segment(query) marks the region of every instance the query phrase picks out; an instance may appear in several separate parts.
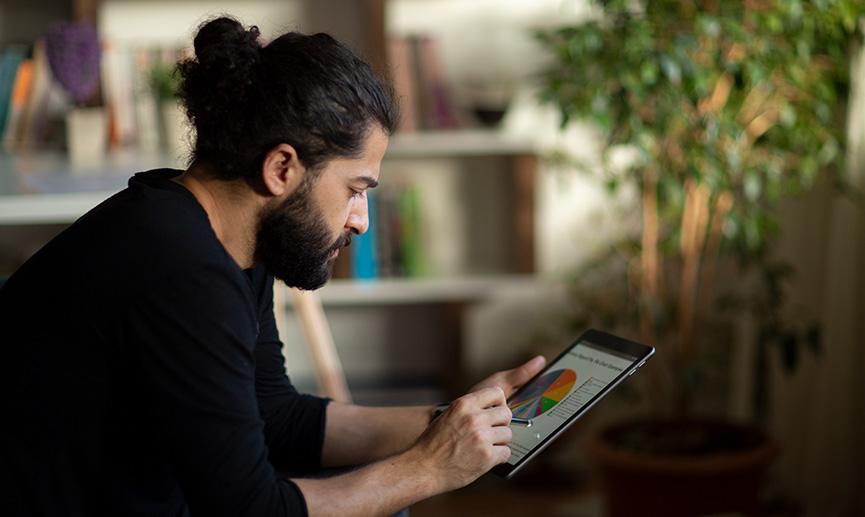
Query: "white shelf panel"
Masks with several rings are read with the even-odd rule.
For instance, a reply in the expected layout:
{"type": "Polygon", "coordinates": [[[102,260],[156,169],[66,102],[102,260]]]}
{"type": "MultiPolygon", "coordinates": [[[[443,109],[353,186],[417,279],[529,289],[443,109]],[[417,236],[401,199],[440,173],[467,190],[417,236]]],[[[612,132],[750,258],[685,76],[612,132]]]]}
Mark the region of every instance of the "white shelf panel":
{"type": "Polygon", "coordinates": [[[471,129],[464,130],[415,132],[417,133],[397,133],[390,140],[386,158],[439,157],[466,156],[530,154],[537,151],[536,145],[531,140],[493,130],[471,129]]]}
{"type": "Polygon", "coordinates": [[[138,172],[154,168],[180,166],[180,160],[161,153],[142,153],[132,150],[120,150],[109,154],[95,162],[83,164],[72,164],[65,154],[57,152],[42,152],[7,154],[0,152],[0,224],[66,224],[72,222],[105,199],[126,187],[129,178],[138,172]]]}
{"type": "Polygon", "coordinates": [[[494,276],[430,278],[387,278],[372,280],[332,280],[318,291],[324,306],[395,305],[449,303],[469,303],[483,301],[505,290],[536,288],[541,281],[536,275],[498,275],[494,276]]]}
{"type": "MultiPolygon", "coordinates": [[[[153,152],[146,153],[131,148],[111,152],[98,162],[87,164],[71,164],[66,155],[56,152],[39,152],[16,154],[0,153],[0,224],[58,224],[71,223],[95,205],[126,186],[129,178],[136,172],[161,167],[183,167],[181,158],[153,152]]],[[[428,158],[482,156],[503,156],[535,153],[536,149],[533,142],[494,130],[469,129],[449,131],[438,131],[398,134],[392,137],[385,159],[428,158]]]]}
{"type": "Polygon", "coordinates": [[[111,196],[114,192],[107,191],[103,192],[54,194],[41,194],[10,196],[0,196],[0,225],[58,224],[72,223],[82,215],[101,202],[111,196]]]}

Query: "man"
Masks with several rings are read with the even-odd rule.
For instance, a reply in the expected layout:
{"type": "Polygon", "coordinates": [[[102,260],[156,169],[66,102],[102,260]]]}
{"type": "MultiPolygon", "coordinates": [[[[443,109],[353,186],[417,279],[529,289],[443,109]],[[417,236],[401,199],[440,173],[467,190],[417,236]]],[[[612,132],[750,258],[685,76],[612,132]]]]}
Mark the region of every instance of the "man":
{"type": "Polygon", "coordinates": [[[135,174],[125,190],[90,211],[26,262],[0,291],[4,351],[2,403],[2,507],[13,515],[333,515],[390,513],[432,495],[463,486],[508,458],[511,437],[506,396],[542,368],[543,358],[487,379],[433,422],[430,407],[372,408],[336,403],[296,392],[286,376],[273,314],[273,276],[299,288],[314,289],[326,283],[333,260],[352,235],[367,231],[367,191],[379,183],[379,167],[397,118],[389,90],[350,51],[328,36],[287,33],[262,48],[256,27],[248,30],[229,17],[204,23],[195,37],[196,58],[180,64],[182,99],[197,133],[192,159],[187,171],[164,169],[135,174]],[[302,477],[325,467],[363,465],[361,469],[329,478],[302,477]]]}

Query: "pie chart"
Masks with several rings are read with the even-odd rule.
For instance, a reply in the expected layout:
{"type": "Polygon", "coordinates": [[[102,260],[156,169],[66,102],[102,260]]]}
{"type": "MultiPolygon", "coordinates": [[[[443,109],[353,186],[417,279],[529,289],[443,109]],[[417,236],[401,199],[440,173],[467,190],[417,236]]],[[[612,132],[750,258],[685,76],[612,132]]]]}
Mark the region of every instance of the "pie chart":
{"type": "Polygon", "coordinates": [[[508,404],[514,417],[523,418],[534,418],[541,415],[554,407],[566,397],[575,383],[577,377],[575,372],[570,369],[559,369],[545,374],[534,381],[513,400],[508,404]]]}

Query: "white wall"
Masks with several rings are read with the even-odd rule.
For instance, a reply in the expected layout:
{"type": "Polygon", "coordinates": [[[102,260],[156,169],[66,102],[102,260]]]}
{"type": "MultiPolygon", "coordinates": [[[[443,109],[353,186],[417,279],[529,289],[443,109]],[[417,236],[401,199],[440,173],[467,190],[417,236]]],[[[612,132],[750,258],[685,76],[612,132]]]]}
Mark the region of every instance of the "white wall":
{"type": "Polygon", "coordinates": [[[266,40],[288,30],[298,30],[304,23],[304,11],[300,2],[287,0],[255,0],[242,2],[221,0],[211,1],[121,0],[105,0],[100,8],[98,21],[102,37],[115,41],[138,45],[191,46],[192,38],[198,26],[207,19],[227,13],[236,17],[245,25],[257,25],[266,40]]]}
{"type": "MultiPolygon", "coordinates": [[[[770,428],[782,447],[774,477],[785,495],[802,504],[804,516],[864,515],[865,507],[865,383],[862,372],[865,367],[865,207],[860,201],[837,195],[830,187],[824,187],[786,203],[781,210],[783,235],[777,253],[794,266],[797,272],[790,289],[790,301],[798,307],[790,316],[817,318],[822,325],[822,352],[818,357],[803,350],[799,368],[791,375],[784,374],[775,356],[773,366],[770,428]]],[[[849,108],[848,163],[849,181],[860,193],[865,191],[865,52],[860,52],[853,69],[854,87],[849,108]]]]}

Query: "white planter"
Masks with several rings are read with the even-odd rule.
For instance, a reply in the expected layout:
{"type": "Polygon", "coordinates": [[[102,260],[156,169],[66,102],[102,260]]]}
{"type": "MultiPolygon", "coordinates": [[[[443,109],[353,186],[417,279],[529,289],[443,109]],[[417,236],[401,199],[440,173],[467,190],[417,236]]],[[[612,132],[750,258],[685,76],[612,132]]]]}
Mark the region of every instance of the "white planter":
{"type": "Polygon", "coordinates": [[[188,121],[182,107],[178,102],[169,101],[162,103],[160,107],[163,130],[165,149],[171,156],[176,158],[185,156],[189,150],[189,137],[190,129],[188,121]]]}
{"type": "Polygon", "coordinates": [[[101,108],[73,108],[66,115],[67,131],[67,146],[70,162],[75,166],[97,164],[105,159],[107,144],[107,119],[105,110],[101,108]]]}

